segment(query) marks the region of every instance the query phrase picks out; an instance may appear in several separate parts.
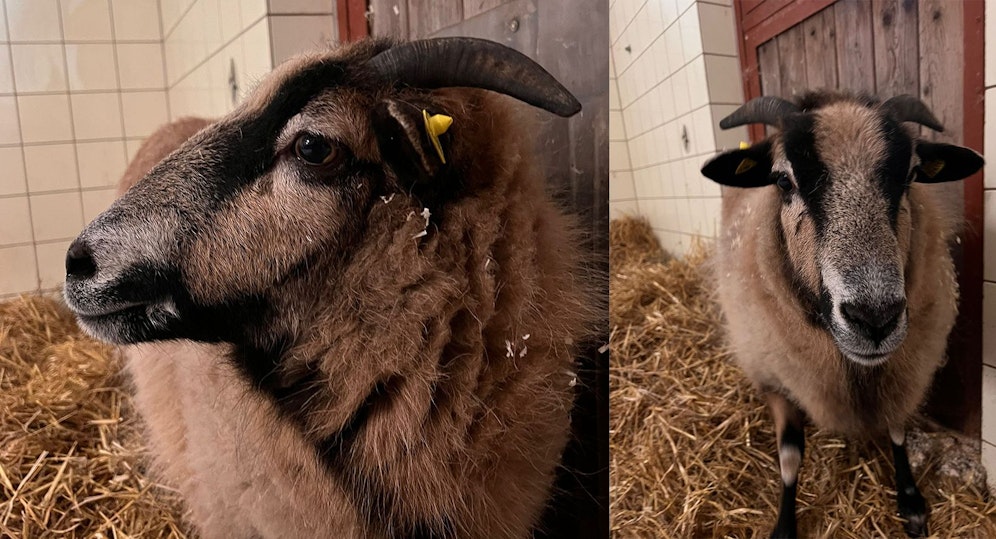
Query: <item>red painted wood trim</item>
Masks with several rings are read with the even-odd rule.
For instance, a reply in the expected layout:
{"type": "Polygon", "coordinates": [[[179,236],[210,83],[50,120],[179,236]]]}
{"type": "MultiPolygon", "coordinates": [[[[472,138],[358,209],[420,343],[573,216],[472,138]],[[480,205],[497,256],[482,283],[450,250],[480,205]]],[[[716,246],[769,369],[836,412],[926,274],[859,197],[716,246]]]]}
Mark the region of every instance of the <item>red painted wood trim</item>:
{"type": "Polygon", "coordinates": [[[337,18],[339,42],[344,43],[349,41],[348,0],[337,0],[337,18]]]}
{"type": "Polygon", "coordinates": [[[369,36],[369,28],[366,16],[368,5],[367,0],[348,0],[348,10],[350,34],[350,41],[358,40],[369,36]]]}
{"type": "MultiPolygon", "coordinates": [[[[963,372],[966,391],[978,394],[970,397],[974,404],[981,407],[981,368],[983,356],[982,330],[984,261],[984,190],[983,173],[980,171],[964,181],[964,203],[965,231],[962,238],[963,254],[963,265],[959,280],[961,291],[961,301],[957,324],[965,338],[963,343],[966,365],[979,367],[977,371],[963,372]]],[[[964,67],[963,129],[964,145],[981,153],[984,147],[984,97],[985,41],[984,2],[980,0],[969,0],[964,3],[964,67]]],[[[967,434],[981,434],[981,415],[972,418],[972,423],[964,426],[967,434]]]]}
{"type": "Polygon", "coordinates": [[[744,14],[749,13],[755,9],[761,4],[768,0],[743,0],[743,10],[744,14]]]}
{"type": "MultiPolygon", "coordinates": [[[[762,44],[836,2],[836,0],[765,0],[758,4],[751,0],[734,0],[735,18],[738,36],[738,46],[741,62],[745,100],[750,100],[761,95],[757,49],[762,44]]],[[[753,124],[748,127],[751,140],[756,142],[764,138],[764,126],[753,124]]]]}
{"type": "MultiPolygon", "coordinates": [[[[743,26],[746,30],[744,37],[747,45],[755,48],[836,2],[838,0],[784,0],[778,10],[755,22],[755,16],[761,9],[756,10],[746,16],[743,26]]],[[[763,7],[774,1],[770,0],[763,7]]]]}
{"type": "Polygon", "coordinates": [[[355,41],[369,36],[369,29],[366,17],[367,7],[367,0],[337,0],[337,14],[339,33],[339,42],[346,42],[355,41]]]}

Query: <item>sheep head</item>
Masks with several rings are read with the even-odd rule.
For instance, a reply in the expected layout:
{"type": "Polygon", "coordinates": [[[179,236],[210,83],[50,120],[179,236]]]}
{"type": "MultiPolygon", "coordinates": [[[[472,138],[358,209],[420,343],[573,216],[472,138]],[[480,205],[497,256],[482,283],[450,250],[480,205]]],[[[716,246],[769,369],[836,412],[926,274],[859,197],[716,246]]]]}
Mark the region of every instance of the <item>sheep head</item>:
{"type": "Polygon", "coordinates": [[[778,127],[780,132],[751,147],[721,153],[703,166],[704,176],[730,187],[770,189],[781,205],[779,225],[786,252],[786,269],[806,310],[831,333],[844,356],[860,365],[872,366],[884,362],[903,341],[908,327],[905,280],[910,244],[911,210],[908,195],[913,182],[934,183],[960,180],[980,170],[984,160],[974,151],[958,146],[921,140],[901,125],[912,121],[939,131],[943,128],[925,105],[914,97],[900,96],[881,103],[869,98],[827,92],[806,94],[797,104],[769,96],[749,102],[719,123],[724,128],[756,122],[778,127]]]}
{"type": "Polygon", "coordinates": [[[505,111],[484,89],[500,92],[566,117],[577,112],[581,105],[555,79],[527,57],[495,43],[466,38],[447,38],[399,44],[376,39],[294,59],[276,68],[238,108],[190,138],[84,229],[68,250],[65,298],[87,332],[118,344],[177,338],[238,342],[251,327],[264,332],[272,313],[288,309],[280,292],[283,286],[312,276],[333,277],[363,237],[371,210],[384,198],[400,192],[416,210],[432,206],[434,215],[444,212],[448,200],[471,195],[488,184],[488,169],[510,159],[503,152],[519,152],[493,143],[497,115],[505,111]],[[456,122],[444,133],[437,127],[427,129],[426,117],[452,117],[456,122]]]}

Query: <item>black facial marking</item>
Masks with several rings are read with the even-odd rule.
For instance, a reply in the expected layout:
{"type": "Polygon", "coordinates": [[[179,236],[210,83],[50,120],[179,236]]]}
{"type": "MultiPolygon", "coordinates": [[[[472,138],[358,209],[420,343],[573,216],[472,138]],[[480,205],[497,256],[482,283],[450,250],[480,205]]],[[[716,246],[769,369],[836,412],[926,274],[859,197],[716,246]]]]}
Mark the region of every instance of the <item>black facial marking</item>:
{"type": "Polygon", "coordinates": [[[185,152],[178,152],[155,167],[148,176],[165,175],[187,177],[198,181],[198,188],[205,190],[208,195],[208,208],[215,209],[255,182],[273,166],[276,156],[276,139],[286,122],[300,111],[316,96],[353,80],[347,69],[349,62],[322,61],[313,64],[288,77],[272,95],[263,110],[217,123],[191,141],[192,146],[185,152]]]}
{"type": "Polygon", "coordinates": [[[912,141],[898,123],[886,117],[882,119],[881,132],[883,139],[886,143],[886,154],[879,166],[875,179],[880,189],[888,202],[889,219],[892,226],[896,227],[901,200],[907,189],[909,184],[908,178],[912,153],[912,141]]]}
{"type": "Polygon", "coordinates": [[[817,234],[822,234],[826,220],[824,201],[831,179],[827,167],[820,159],[815,146],[814,124],[815,120],[813,115],[794,115],[786,120],[786,128],[783,135],[785,154],[792,167],[798,188],[798,193],[807,207],[814,221],[817,234]]]}

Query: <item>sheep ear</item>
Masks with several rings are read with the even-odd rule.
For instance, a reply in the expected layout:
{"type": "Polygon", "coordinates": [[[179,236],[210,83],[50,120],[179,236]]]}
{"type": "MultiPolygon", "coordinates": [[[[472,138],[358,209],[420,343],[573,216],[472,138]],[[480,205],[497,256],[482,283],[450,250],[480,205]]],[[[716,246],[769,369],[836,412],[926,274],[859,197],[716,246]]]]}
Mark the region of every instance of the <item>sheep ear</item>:
{"type": "Polygon", "coordinates": [[[722,185],[745,188],[769,185],[773,183],[771,176],[772,161],[770,155],[770,142],[765,141],[749,147],[722,153],[708,161],[701,170],[702,174],[708,178],[722,185]]]}
{"type": "Polygon", "coordinates": [[[412,104],[392,99],[386,99],[378,104],[371,113],[371,120],[382,158],[394,171],[400,179],[411,178],[417,183],[425,182],[436,176],[446,164],[446,156],[448,147],[447,132],[452,121],[449,117],[436,111],[420,108],[412,104]]]}
{"type": "Polygon", "coordinates": [[[961,180],[977,172],[985,164],[982,156],[973,150],[960,146],[922,141],[917,141],[916,152],[920,159],[920,163],[917,167],[916,181],[922,183],[938,183],[961,180]]]}

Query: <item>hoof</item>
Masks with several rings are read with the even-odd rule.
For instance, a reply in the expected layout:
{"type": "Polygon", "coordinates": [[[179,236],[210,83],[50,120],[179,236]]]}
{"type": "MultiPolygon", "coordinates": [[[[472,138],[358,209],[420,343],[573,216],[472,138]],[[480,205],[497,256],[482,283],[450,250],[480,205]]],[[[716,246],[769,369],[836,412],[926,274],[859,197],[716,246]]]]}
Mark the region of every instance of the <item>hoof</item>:
{"type": "Polygon", "coordinates": [[[926,537],[929,535],[927,523],[927,515],[925,513],[902,515],[899,515],[907,521],[904,524],[904,530],[908,537],[915,537],[913,538],[926,537]]]}
{"type": "Polygon", "coordinates": [[[905,520],[904,525],[904,530],[909,537],[925,537],[929,535],[927,522],[928,518],[925,500],[919,492],[914,491],[899,494],[898,499],[899,516],[905,520]]]}
{"type": "Polygon", "coordinates": [[[792,526],[781,525],[781,522],[772,533],[770,537],[773,539],[796,539],[798,536],[796,528],[793,522],[792,526]]]}

